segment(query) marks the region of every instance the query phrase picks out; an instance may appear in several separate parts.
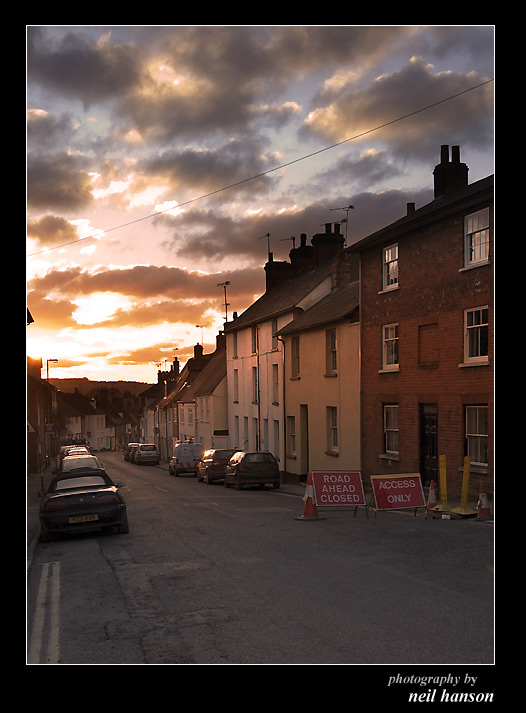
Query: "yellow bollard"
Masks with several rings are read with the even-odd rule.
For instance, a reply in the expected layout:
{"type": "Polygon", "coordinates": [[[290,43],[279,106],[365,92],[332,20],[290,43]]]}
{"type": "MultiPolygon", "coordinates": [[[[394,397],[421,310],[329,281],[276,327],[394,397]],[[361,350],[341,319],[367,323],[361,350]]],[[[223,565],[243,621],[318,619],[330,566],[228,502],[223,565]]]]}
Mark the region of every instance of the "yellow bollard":
{"type": "Polygon", "coordinates": [[[441,502],[433,509],[436,511],[450,511],[451,509],[448,503],[447,498],[447,482],[446,459],[446,455],[439,455],[439,472],[440,492],[440,496],[441,502]]]}
{"type": "Polygon", "coordinates": [[[461,499],[461,505],[458,507],[453,509],[453,512],[463,515],[470,516],[477,515],[477,511],[472,509],[467,506],[469,489],[470,469],[470,457],[466,456],[464,459],[464,464],[462,488],[461,499]]]}

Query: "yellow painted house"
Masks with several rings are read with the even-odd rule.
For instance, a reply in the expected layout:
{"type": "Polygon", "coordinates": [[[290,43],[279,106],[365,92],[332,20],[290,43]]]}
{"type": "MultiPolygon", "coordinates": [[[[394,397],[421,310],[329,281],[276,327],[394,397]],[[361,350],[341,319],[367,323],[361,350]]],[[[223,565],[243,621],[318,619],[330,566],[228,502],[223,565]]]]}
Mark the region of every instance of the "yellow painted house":
{"type": "Polygon", "coordinates": [[[285,456],[284,471],[302,477],[315,470],[361,470],[360,443],[360,362],[359,283],[335,280],[335,285],[329,294],[278,332],[284,346],[284,396],[285,456]]]}

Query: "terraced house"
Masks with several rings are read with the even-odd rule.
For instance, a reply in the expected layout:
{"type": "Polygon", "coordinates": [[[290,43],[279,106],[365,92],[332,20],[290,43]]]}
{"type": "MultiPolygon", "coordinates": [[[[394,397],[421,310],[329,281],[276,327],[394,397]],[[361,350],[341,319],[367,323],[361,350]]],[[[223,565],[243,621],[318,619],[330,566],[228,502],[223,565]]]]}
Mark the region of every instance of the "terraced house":
{"type": "Polygon", "coordinates": [[[493,175],[469,185],[467,165],[461,162],[459,146],[442,146],[440,163],[434,169],[434,200],[417,210],[413,203],[407,206],[407,214],[399,220],[353,245],[350,249],[360,260],[361,384],[362,469],[364,475],[420,472],[424,483],[439,482],[438,471],[439,456],[444,456],[447,470],[447,495],[461,494],[465,457],[470,457],[470,494],[476,497],[483,482],[489,494],[493,488],[493,222],[494,182],[493,175]]]}

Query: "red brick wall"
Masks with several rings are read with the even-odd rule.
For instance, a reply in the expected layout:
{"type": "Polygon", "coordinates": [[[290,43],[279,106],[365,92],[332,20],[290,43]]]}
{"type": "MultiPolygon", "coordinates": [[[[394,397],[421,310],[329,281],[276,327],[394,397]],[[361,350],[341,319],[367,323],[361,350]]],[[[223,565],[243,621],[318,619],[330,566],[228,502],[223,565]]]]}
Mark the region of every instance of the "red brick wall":
{"type": "MultiPolygon", "coordinates": [[[[372,474],[420,472],[420,403],[438,404],[438,454],[446,456],[448,496],[460,497],[464,454],[464,404],[489,404],[490,464],[493,456],[492,438],[493,372],[492,362],[493,332],[493,269],[492,264],[458,272],[463,266],[463,216],[488,206],[487,201],[419,230],[386,240],[384,244],[361,252],[361,298],[360,302],[362,333],[361,348],[362,378],[362,467],[365,480],[372,474]],[[489,308],[490,336],[490,366],[459,367],[463,360],[463,309],[487,304],[489,308]],[[399,403],[399,428],[400,460],[388,462],[378,457],[383,453],[383,403],[399,403]],[[379,373],[382,367],[382,324],[399,322],[399,351],[400,371],[395,373],[379,373]],[[399,245],[399,289],[381,295],[382,248],[395,242],[399,245]]],[[[472,468],[470,494],[476,497],[481,479],[492,492],[493,474],[490,466],[490,473],[480,476],[472,468]]],[[[490,263],[492,256],[492,241],[490,247],[490,263]]]]}

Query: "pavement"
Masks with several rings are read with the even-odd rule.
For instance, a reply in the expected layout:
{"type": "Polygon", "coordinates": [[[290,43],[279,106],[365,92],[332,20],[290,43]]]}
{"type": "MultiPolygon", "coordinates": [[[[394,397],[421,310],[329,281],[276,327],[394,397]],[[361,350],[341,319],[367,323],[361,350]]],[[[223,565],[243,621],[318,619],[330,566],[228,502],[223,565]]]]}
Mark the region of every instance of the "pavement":
{"type": "MultiPolygon", "coordinates": [[[[41,473],[27,473],[27,490],[26,494],[27,500],[27,569],[29,569],[35,549],[39,539],[40,533],[39,513],[40,499],[38,493],[47,488],[53,476],[50,467],[41,473]]],[[[464,516],[454,512],[454,509],[459,507],[460,503],[452,502],[447,512],[437,511],[430,513],[429,517],[445,519],[454,519],[463,518],[478,522],[485,521],[493,522],[493,510],[491,501],[489,505],[491,515],[487,518],[481,518],[477,517],[477,502],[467,503],[468,510],[475,513],[475,515],[464,516]]],[[[306,492],[306,483],[290,476],[287,482],[282,482],[278,492],[303,498],[306,492]]],[[[168,463],[162,462],[156,467],[168,471],[168,463]]],[[[303,513],[303,505],[298,504],[298,518],[303,513]]],[[[366,492],[367,501],[369,496],[366,492]]]]}

